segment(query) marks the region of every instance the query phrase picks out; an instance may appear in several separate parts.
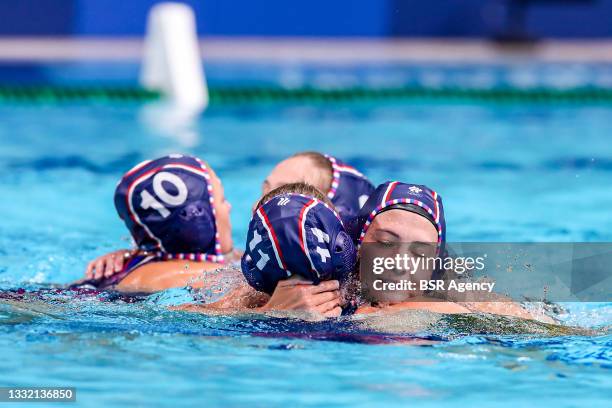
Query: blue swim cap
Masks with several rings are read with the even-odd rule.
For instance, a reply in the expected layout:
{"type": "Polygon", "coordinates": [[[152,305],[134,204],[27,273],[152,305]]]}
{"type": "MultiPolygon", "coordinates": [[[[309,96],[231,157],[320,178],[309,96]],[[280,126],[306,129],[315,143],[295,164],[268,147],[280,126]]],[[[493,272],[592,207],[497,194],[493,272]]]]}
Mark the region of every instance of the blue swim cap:
{"type": "Polygon", "coordinates": [[[446,239],[446,229],[442,199],[435,191],[424,185],[410,184],[394,181],[387,181],[377,187],[361,209],[351,229],[351,233],[356,243],[360,245],[373,219],[382,212],[392,209],[400,209],[416,213],[429,220],[434,226],[438,233],[438,238],[439,250],[442,250],[446,239]]]}
{"type": "Polygon", "coordinates": [[[371,182],[361,173],[353,167],[330,155],[324,155],[330,161],[332,168],[332,181],[330,190],[327,192],[327,196],[332,202],[346,225],[354,219],[358,215],[359,211],[375,188],[371,182]]]}
{"type": "Polygon", "coordinates": [[[356,259],[356,251],[350,236],[346,233],[339,217],[335,211],[322,202],[310,196],[290,193],[276,196],[262,205],[256,210],[250,223],[247,238],[247,247],[241,262],[242,271],[249,284],[257,290],[271,294],[279,281],[297,274],[317,284],[321,281],[335,279],[343,281],[353,269],[356,259]]]}
{"type": "Polygon", "coordinates": [[[117,185],[114,199],[117,212],[126,225],[139,249],[156,253],[161,259],[183,259],[201,261],[221,262],[223,258],[220,250],[209,170],[199,158],[175,154],[144,162],[136,166],[125,174],[117,185]]]}

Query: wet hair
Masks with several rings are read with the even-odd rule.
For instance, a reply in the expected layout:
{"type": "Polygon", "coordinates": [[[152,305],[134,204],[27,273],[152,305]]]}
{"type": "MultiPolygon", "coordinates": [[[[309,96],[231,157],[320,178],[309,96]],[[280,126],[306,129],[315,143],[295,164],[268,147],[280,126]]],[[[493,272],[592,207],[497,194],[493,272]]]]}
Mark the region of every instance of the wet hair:
{"type": "Polygon", "coordinates": [[[332,164],[328,158],[324,155],[318,152],[312,151],[306,151],[304,152],[300,152],[293,155],[289,158],[300,157],[304,157],[310,159],[314,163],[314,167],[318,170],[319,179],[321,185],[325,186],[325,191],[322,193],[327,193],[331,188],[333,172],[332,164]]]}
{"type": "Polygon", "coordinates": [[[334,208],[334,206],[328,198],[315,187],[309,184],[301,182],[296,183],[292,183],[284,185],[270,191],[261,198],[257,204],[256,209],[257,209],[270,200],[275,197],[284,194],[292,193],[295,194],[300,194],[312,197],[327,204],[330,208],[334,208]]]}

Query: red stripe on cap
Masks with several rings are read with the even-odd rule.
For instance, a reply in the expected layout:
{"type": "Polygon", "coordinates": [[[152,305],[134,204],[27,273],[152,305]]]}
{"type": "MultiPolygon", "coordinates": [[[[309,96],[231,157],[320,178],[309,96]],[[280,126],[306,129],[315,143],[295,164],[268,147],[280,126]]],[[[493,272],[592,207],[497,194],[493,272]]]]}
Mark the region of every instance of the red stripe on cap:
{"type": "Polygon", "coordinates": [[[194,171],[194,172],[203,176],[206,178],[210,176],[209,175],[206,169],[199,167],[194,166],[181,163],[168,163],[162,166],[163,168],[167,167],[174,168],[181,168],[194,171]]]}
{"type": "Polygon", "coordinates": [[[301,248],[304,253],[306,252],[305,244],[303,238],[303,227],[302,229],[303,221],[302,223],[305,210],[316,200],[312,199],[306,203],[302,208],[299,215],[298,220],[299,235],[301,248]]]}
{"type": "Polygon", "coordinates": [[[437,198],[437,194],[436,192],[432,190],[431,193],[434,200],[434,204],[435,214],[434,216],[436,223],[439,222],[439,207],[437,198]]]}
{"type": "Polygon", "coordinates": [[[383,202],[385,202],[389,201],[392,194],[398,183],[399,182],[392,182],[384,198],[383,202]]]}
{"type": "Polygon", "coordinates": [[[263,217],[265,223],[272,236],[273,241],[273,245],[274,245],[283,269],[287,270],[279,243],[274,229],[269,220],[267,215],[265,211],[260,207],[258,210],[263,217]]]}
{"type": "Polygon", "coordinates": [[[157,241],[157,246],[160,250],[162,247],[161,243],[159,239],[153,235],[144,222],[141,221],[133,211],[131,202],[132,194],[135,185],[143,181],[147,178],[153,173],[159,170],[160,167],[156,167],[144,173],[140,176],[132,181],[128,187],[126,197],[125,197],[128,214],[132,221],[143,228],[149,237],[157,241]]]}
{"type": "Polygon", "coordinates": [[[355,175],[359,177],[364,177],[364,175],[356,169],[354,167],[347,165],[337,165],[337,167],[338,171],[350,173],[355,175]]]}
{"type": "Polygon", "coordinates": [[[138,171],[142,168],[146,166],[147,164],[152,163],[152,160],[145,160],[136,165],[122,176],[122,178],[126,178],[130,176],[138,171]]]}

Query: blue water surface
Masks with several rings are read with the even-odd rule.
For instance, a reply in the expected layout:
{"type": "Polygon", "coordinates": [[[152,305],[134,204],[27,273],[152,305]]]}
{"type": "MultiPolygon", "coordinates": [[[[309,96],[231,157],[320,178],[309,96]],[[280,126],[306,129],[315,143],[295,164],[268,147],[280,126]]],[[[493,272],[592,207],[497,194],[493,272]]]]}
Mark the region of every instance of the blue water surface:
{"type": "MultiPolygon", "coordinates": [[[[144,159],[175,152],[191,153],[206,159],[222,179],[232,209],[235,245],[243,247],[251,205],[259,196],[262,181],[277,161],[300,150],[316,150],[334,154],[357,167],[377,183],[392,179],[431,185],[442,195],[447,213],[448,239],[454,241],[611,241],[612,175],[612,106],[533,104],[462,104],[388,101],[375,103],[213,106],[191,126],[156,105],[124,104],[0,105],[0,288],[9,292],[48,283],[66,283],[81,277],[87,261],[105,252],[130,245],[128,234],[114,211],[112,199],[115,185],[122,173],[144,159]]],[[[268,317],[191,315],[166,309],[176,294],[172,292],[131,304],[120,299],[113,302],[94,296],[75,299],[61,295],[0,302],[0,386],[76,386],[78,406],[120,405],[153,406],[411,406],[609,406],[612,386],[612,339],[607,328],[612,323],[612,304],[567,304],[566,324],[602,330],[595,336],[544,337],[532,335],[489,335],[453,336],[431,346],[413,346],[345,328],[345,322],[310,323],[268,317]]]]}

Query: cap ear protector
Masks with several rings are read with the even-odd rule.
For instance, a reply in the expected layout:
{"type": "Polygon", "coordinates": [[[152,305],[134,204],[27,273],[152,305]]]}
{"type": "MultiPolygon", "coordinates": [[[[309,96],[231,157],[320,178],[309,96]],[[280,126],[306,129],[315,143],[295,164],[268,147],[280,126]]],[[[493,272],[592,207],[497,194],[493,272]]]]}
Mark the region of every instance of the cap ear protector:
{"type": "Polygon", "coordinates": [[[342,281],[353,271],[356,258],[356,252],[353,242],[345,231],[339,216],[329,207],[315,198],[299,194],[282,194],[271,199],[256,210],[250,223],[247,238],[247,247],[241,262],[242,271],[249,284],[256,289],[271,294],[279,281],[296,274],[317,284],[324,280],[336,279],[342,281]]]}
{"type": "Polygon", "coordinates": [[[126,173],[117,186],[115,193],[115,205],[119,215],[124,221],[140,250],[156,252],[165,259],[184,259],[222,261],[220,250],[209,170],[202,161],[194,157],[179,155],[169,155],[155,160],[143,162],[126,173]]]}
{"type": "Polygon", "coordinates": [[[209,204],[198,201],[196,201],[176,211],[172,218],[168,218],[164,236],[168,238],[164,246],[167,253],[198,253],[207,252],[214,248],[215,240],[215,220],[209,204]]]}
{"type": "Polygon", "coordinates": [[[352,271],[356,263],[357,256],[357,252],[353,242],[349,234],[342,230],[336,237],[332,247],[335,255],[332,259],[333,259],[335,269],[340,274],[339,278],[341,282],[349,275],[342,271],[352,271]]]}

